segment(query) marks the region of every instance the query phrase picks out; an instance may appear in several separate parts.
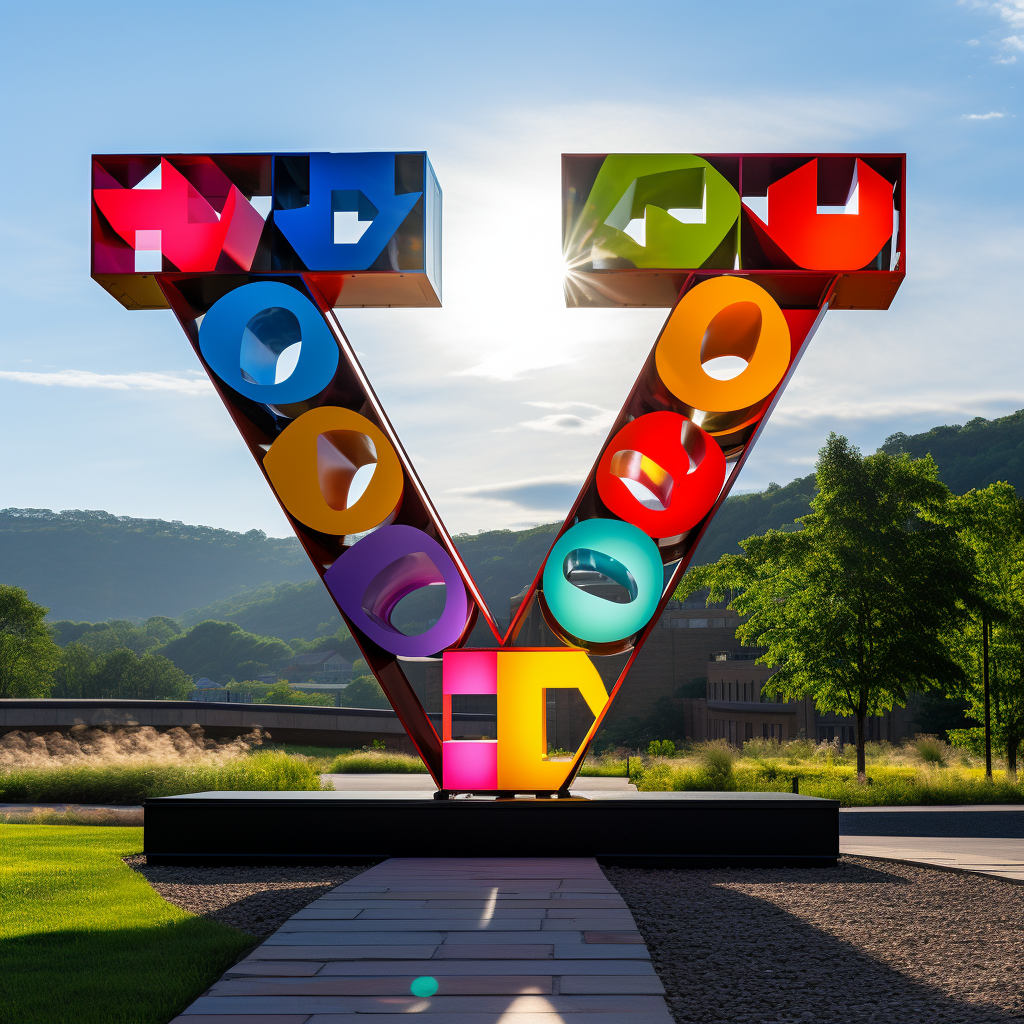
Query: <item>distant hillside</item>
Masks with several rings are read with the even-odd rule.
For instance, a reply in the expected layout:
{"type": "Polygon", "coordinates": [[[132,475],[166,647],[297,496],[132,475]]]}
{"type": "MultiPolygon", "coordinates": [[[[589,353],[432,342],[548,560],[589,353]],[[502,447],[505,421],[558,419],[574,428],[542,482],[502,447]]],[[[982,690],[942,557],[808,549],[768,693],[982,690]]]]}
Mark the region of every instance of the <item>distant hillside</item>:
{"type": "MultiPolygon", "coordinates": [[[[1024,495],[1024,409],[1004,417],[988,421],[980,416],[963,425],[944,425],[916,435],[892,434],[879,449],[893,455],[905,453],[916,459],[931,454],[938,466],[940,479],[958,495],[1000,481],[1009,482],[1024,495]]],[[[738,553],[737,543],[746,537],[762,533],[771,528],[793,527],[793,520],[808,513],[816,487],[814,473],[781,487],[772,483],[765,491],[728,498],[703,539],[694,561],[697,565],[714,561],[724,553],[738,553]]]]}
{"type": "Polygon", "coordinates": [[[904,451],[916,459],[930,453],[938,464],[940,477],[955,493],[964,493],[975,488],[983,488],[996,481],[1007,481],[1024,495],[1024,409],[991,421],[978,417],[961,426],[938,426],[924,433],[909,436],[902,433],[892,434],[880,448],[894,455],[904,451]]]}
{"type": "Polygon", "coordinates": [[[256,529],[245,534],[176,522],[118,517],[102,511],[67,511],[59,513],[41,509],[7,509],[0,512],[0,582],[25,587],[31,599],[51,608],[50,620],[65,619],[99,621],[111,618],[147,618],[154,615],[177,616],[190,608],[219,600],[268,582],[301,582],[316,577],[296,539],[272,539],[256,529]]]}
{"type": "MultiPolygon", "coordinates": [[[[185,627],[209,619],[235,623],[248,632],[289,641],[296,638],[309,640],[334,634],[343,624],[325,588],[317,581],[305,583],[269,585],[185,612],[177,618],[185,627]]],[[[509,600],[531,582],[559,524],[550,524],[523,531],[490,531],[474,535],[456,535],[454,541],[495,615],[505,623],[509,620],[509,600]]],[[[429,617],[430,593],[418,592],[407,597],[399,606],[402,613],[395,621],[420,621],[429,617]]]]}
{"type": "Polygon", "coordinates": [[[177,618],[186,628],[208,619],[236,624],[249,633],[280,638],[287,641],[297,638],[309,640],[333,634],[342,626],[342,620],[326,589],[318,579],[306,582],[271,584],[195,609],[191,609],[177,618]]]}
{"type": "Polygon", "coordinates": [[[552,523],[522,531],[503,530],[482,532],[475,535],[461,534],[452,538],[495,617],[507,624],[510,617],[510,599],[532,582],[561,523],[552,523]]]}
{"type": "MultiPolygon", "coordinates": [[[[233,622],[249,632],[288,640],[332,635],[341,621],[296,540],[267,538],[260,530],[240,533],[155,520],[141,520],[95,512],[9,509],[0,513],[0,581],[25,587],[32,599],[51,607],[50,618],[97,621],[113,618],[143,619],[156,615],[170,615],[189,625],[209,618],[233,622]]],[[[975,419],[963,426],[940,426],[918,435],[893,434],[881,448],[892,453],[906,452],[916,458],[931,453],[938,464],[941,478],[957,493],[1005,479],[1024,493],[1024,410],[996,420],[975,419]]],[[[509,615],[509,599],[532,580],[557,528],[555,523],[523,531],[502,530],[458,535],[454,539],[496,617],[505,623],[509,615]]],[[[696,554],[697,564],[713,561],[726,552],[738,553],[740,539],[774,528],[793,528],[793,521],[808,512],[815,485],[813,473],[783,486],[771,485],[764,491],[727,498],[696,554]]],[[[410,622],[428,618],[431,595],[423,593],[405,599],[402,611],[410,622]]]]}
{"type": "Polygon", "coordinates": [[[693,564],[705,564],[716,561],[723,553],[740,554],[738,542],[750,536],[763,533],[770,529],[797,528],[793,520],[810,512],[810,503],[815,491],[815,474],[795,480],[783,487],[771,483],[765,491],[738,495],[727,498],[705,534],[693,560],[693,564]]]}

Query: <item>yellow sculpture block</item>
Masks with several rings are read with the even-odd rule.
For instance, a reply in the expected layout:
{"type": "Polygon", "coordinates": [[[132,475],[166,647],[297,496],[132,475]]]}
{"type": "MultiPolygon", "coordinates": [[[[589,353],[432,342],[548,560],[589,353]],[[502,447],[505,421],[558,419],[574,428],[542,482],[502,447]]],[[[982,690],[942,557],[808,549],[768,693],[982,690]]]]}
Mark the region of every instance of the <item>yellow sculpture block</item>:
{"type": "Polygon", "coordinates": [[[565,761],[554,761],[547,758],[546,713],[546,691],[550,689],[579,689],[595,717],[602,711],[608,699],[602,679],[584,651],[570,650],[519,650],[499,651],[497,655],[497,789],[514,791],[559,790],[565,782],[570,765],[565,761]]]}

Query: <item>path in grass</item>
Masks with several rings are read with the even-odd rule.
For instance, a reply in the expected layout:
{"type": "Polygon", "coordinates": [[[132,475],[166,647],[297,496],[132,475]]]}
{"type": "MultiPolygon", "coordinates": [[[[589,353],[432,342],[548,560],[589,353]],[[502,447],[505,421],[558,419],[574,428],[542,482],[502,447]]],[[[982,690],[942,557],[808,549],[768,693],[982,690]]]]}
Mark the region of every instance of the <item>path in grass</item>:
{"type": "Polygon", "coordinates": [[[123,864],[121,857],[142,852],[142,829],[35,825],[0,825],[0,900],[4,908],[0,924],[0,1001],[4,1019],[21,1024],[164,1024],[221,975],[254,942],[252,937],[229,927],[192,916],[162,900],[142,877],[123,864]]]}

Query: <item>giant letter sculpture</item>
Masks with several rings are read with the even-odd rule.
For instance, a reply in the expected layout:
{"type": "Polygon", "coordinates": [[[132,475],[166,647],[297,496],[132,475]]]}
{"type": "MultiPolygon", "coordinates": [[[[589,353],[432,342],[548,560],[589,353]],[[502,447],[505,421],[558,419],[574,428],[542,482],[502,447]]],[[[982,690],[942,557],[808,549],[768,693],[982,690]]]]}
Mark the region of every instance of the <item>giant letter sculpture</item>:
{"type": "Polygon", "coordinates": [[[588,478],[506,632],[499,629],[413,469],[339,324],[334,307],[440,305],[440,189],[425,153],[102,156],[93,157],[93,277],[128,308],[172,308],[374,673],[441,790],[504,793],[565,791],[638,652],[738,473],[827,308],[887,308],[904,276],[905,160],[901,155],[846,156],[630,154],[563,156],[565,291],[570,306],[671,306],[671,312],[588,478]],[[548,757],[547,690],[575,689],[594,716],[590,730],[570,760],[548,757]],[[439,736],[401,666],[403,659],[443,656],[443,725],[439,736]],[[497,739],[459,739],[452,736],[452,700],[465,694],[495,698],[497,739]],[[409,637],[392,623],[397,603],[417,589],[444,584],[444,609],[424,633],[409,637]],[[626,656],[608,692],[593,659],[626,656]],[[728,380],[706,368],[724,355],[742,361],[742,370],[728,380]],[[563,646],[525,647],[520,640],[538,634],[541,621],[563,646]],[[481,619],[495,646],[470,649],[467,637],[481,619]],[[375,467],[368,487],[352,501],[354,476],[367,465],[375,467]]]}

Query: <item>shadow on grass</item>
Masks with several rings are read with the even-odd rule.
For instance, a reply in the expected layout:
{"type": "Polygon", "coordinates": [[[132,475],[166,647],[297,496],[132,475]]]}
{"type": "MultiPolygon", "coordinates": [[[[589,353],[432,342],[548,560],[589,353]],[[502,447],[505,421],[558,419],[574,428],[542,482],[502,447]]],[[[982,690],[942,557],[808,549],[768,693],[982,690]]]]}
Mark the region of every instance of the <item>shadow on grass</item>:
{"type": "Polygon", "coordinates": [[[164,1024],[213,984],[225,970],[257,942],[254,938],[226,926],[196,918],[147,927],[121,928],[115,931],[90,930],[35,933],[0,940],[0,962],[5,966],[0,979],[1,1019],[19,1024],[164,1024]]]}

